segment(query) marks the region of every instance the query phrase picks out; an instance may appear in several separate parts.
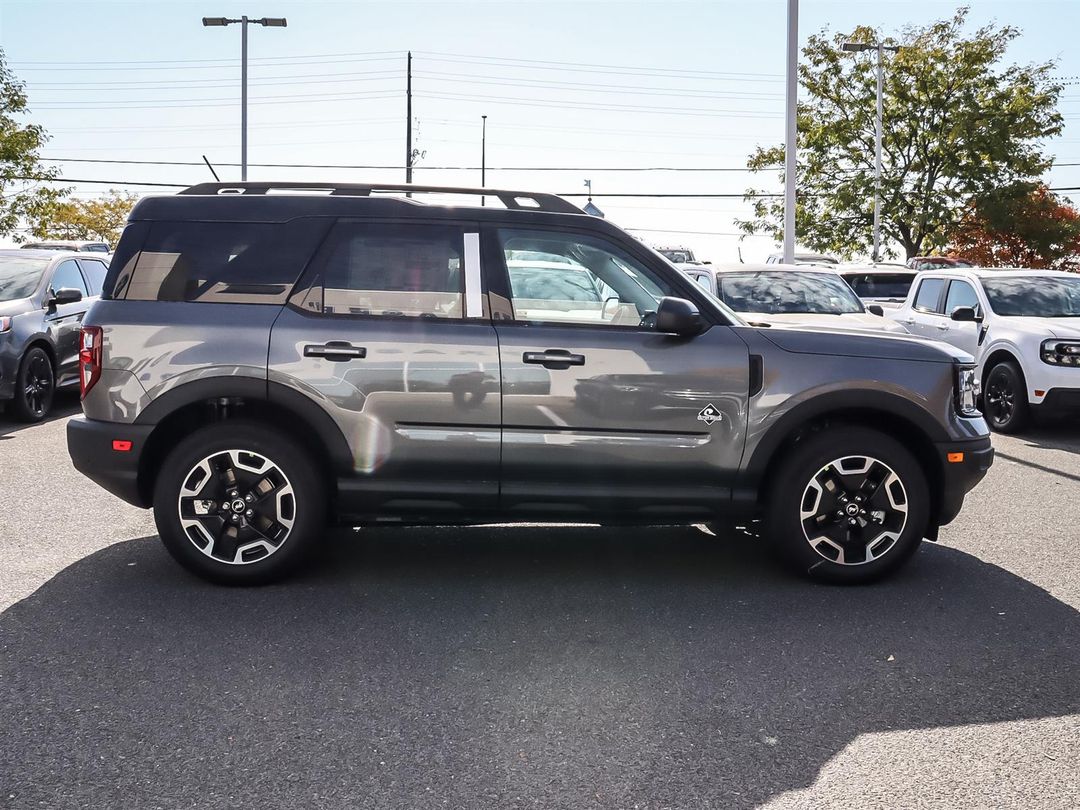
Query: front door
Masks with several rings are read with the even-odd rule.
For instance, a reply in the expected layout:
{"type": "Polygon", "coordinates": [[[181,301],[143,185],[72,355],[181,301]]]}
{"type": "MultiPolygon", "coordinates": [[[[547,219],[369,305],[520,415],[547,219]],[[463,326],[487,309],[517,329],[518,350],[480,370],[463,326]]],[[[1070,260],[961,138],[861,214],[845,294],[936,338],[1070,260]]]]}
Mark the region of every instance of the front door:
{"type": "Polygon", "coordinates": [[[499,228],[485,235],[485,262],[502,362],[503,416],[502,509],[512,516],[563,514],[635,519],[708,514],[725,505],[743,449],[749,376],[748,348],[729,326],[717,324],[699,336],[688,339],[655,331],[655,310],[661,296],[695,296],[691,281],[679,290],[649,260],[647,253],[589,233],[559,230],[499,228]]]}
{"type": "Polygon", "coordinates": [[[272,331],[269,358],[270,397],[280,384],[306,395],[327,413],[348,441],[353,466],[339,482],[340,511],[351,516],[382,515],[410,518],[459,512],[468,520],[497,505],[500,440],[499,360],[496,333],[483,307],[477,230],[465,224],[405,224],[341,221],[335,225],[272,331]]]}
{"type": "Polygon", "coordinates": [[[45,320],[52,336],[57,355],[56,383],[58,387],[78,383],[78,363],[79,337],[83,318],[88,308],[88,291],[85,281],[75,260],[71,259],[61,262],[55,269],[46,295],[49,296],[57,290],[67,288],[78,290],[84,296],[82,300],[68,304],[50,305],[45,314],[45,320]]]}
{"type": "Polygon", "coordinates": [[[958,307],[970,307],[975,309],[978,315],[984,311],[974,288],[970,282],[960,279],[953,279],[949,283],[943,315],[949,320],[949,328],[942,339],[973,356],[977,356],[980,336],[983,327],[981,323],[951,321],[951,315],[958,307]]]}

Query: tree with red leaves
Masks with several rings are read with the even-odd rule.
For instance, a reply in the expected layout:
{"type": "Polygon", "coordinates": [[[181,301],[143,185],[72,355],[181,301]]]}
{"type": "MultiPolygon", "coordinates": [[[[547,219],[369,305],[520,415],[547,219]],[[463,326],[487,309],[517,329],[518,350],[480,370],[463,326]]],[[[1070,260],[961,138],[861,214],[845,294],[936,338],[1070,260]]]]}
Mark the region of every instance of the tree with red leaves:
{"type": "Polygon", "coordinates": [[[1004,266],[1080,271],[1080,212],[1056,195],[1044,184],[1021,183],[973,199],[952,234],[950,255],[987,267],[1004,266]]]}

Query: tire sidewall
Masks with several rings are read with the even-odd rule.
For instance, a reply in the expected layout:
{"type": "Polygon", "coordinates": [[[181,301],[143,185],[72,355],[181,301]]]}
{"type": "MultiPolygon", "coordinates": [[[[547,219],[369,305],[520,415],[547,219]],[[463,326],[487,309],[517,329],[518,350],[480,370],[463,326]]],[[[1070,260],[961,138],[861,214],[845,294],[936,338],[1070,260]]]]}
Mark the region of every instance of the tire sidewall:
{"type": "Polygon", "coordinates": [[[856,427],[840,427],[814,434],[801,441],[782,464],[769,489],[766,517],[766,533],[776,552],[793,568],[818,580],[843,584],[857,584],[875,581],[901,567],[918,550],[929,526],[930,506],[929,489],[925,473],[917,460],[899,442],[885,434],[871,429],[856,427]],[[879,559],[859,565],[842,565],[822,557],[805,538],[799,515],[803,494],[811,478],[830,461],[847,456],[868,456],[884,462],[900,477],[908,497],[908,518],[904,530],[893,546],[879,559]]]}
{"type": "Polygon", "coordinates": [[[987,390],[996,375],[1004,375],[1009,379],[1015,393],[1014,408],[1010,419],[1000,424],[988,412],[986,415],[988,424],[996,431],[1007,434],[1017,432],[1023,429],[1028,421],[1029,410],[1024,379],[1021,371],[1013,361],[1004,361],[995,365],[987,376],[987,390]]]}
{"type": "Polygon", "coordinates": [[[203,578],[222,584],[251,585],[270,583],[292,573],[304,563],[321,539],[326,527],[326,490],[322,476],[309,455],[292,439],[271,427],[255,422],[230,420],[199,429],[179,443],[166,457],[156,481],[153,496],[154,517],[162,541],[169,553],[184,567],[203,578]],[[177,505],[181,485],[194,466],[209,455],[229,449],[250,450],[263,456],[279,467],[292,485],[295,503],[295,516],[292,530],[281,547],[262,560],[240,565],[225,563],[209,558],[193,544],[180,524],[177,505]]]}
{"type": "Polygon", "coordinates": [[[56,370],[48,353],[39,346],[34,346],[23,356],[18,369],[16,380],[16,388],[13,406],[17,417],[23,422],[40,422],[48,416],[52,408],[56,392],[56,370]],[[48,365],[50,372],[50,389],[42,412],[39,416],[30,411],[25,401],[25,394],[26,378],[29,372],[31,360],[39,354],[48,365]]]}

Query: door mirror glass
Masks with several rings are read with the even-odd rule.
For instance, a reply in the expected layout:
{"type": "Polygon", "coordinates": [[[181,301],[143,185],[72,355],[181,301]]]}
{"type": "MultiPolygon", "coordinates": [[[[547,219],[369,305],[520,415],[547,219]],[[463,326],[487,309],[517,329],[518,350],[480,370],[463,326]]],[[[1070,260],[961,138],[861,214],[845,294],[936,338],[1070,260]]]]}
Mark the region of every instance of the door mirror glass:
{"type": "Polygon", "coordinates": [[[691,337],[699,334],[704,330],[705,322],[695,304],[685,299],[673,297],[663,297],[659,303],[656,315],[656,330],[659,332],[675,334],[686,337],[691,337]]]}
{"type": "Polygon", "coordinates": [[[867,306],[867,311],[872,314],[878,316],[884,316],[884,310],[882,306],[878,304],[871,304],[867,306]]]}
{"type": "Polygon", "coordinates": [[[70,288],[62,288],[55,291],[51,299],[51,304],[60,305],[74,303],[81,301],[83,297],[81,290],[70,288]]]}
{"type": "Polygon", "coordinates": [[[966,306],[958,306],[952,310],[951,316],[951,320],[958,322],[981,322],[982,318],[977,312],[974,307],[966,306]]]}

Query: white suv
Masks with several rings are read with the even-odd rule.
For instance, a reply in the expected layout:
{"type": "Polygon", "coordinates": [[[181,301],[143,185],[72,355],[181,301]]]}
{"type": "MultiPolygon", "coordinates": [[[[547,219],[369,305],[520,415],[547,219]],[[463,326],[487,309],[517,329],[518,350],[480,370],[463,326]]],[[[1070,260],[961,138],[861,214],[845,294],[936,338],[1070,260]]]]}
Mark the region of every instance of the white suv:
{"type": "Polygon", "coordinates": [[[921,272],[903,305],[886,313],[914,334],[947,342],[972,354],[978,362],[987,420],[994,429],[1008,433],[1022,430],[1033,414],[1080,415],[1080,274],[1044,270],[964,268],[921,272]]]}

